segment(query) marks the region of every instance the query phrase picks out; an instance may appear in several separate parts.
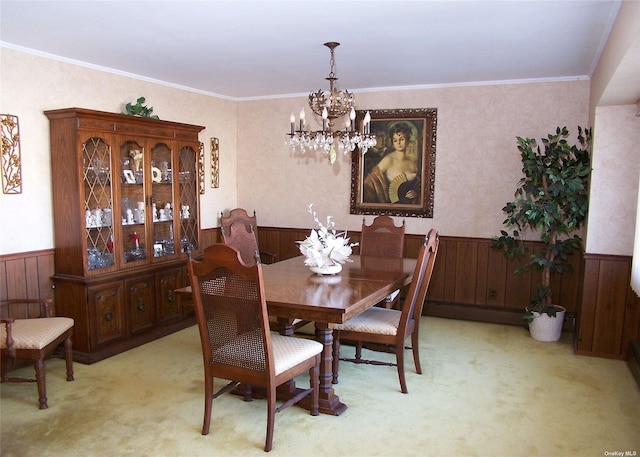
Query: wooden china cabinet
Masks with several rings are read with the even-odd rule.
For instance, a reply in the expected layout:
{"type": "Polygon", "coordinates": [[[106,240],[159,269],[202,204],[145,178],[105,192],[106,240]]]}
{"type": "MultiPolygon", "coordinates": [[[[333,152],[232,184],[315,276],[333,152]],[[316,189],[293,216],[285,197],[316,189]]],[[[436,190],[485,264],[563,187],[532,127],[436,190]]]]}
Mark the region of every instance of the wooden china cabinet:
{"type": "Polygon", "coordinates": [[[186,269],[187,253],[198,254],[200,250],[199,195],[198,165],[200,144],[198,134],[204,127],[77,108],[45,111],[50,123],[55,252],[54,294],[57,314],[74,318],[74,359],[83,363],[92,363],[178,330],[194,323],[193,313],[179,305],[173,290],[188,284],[186,269]]]}

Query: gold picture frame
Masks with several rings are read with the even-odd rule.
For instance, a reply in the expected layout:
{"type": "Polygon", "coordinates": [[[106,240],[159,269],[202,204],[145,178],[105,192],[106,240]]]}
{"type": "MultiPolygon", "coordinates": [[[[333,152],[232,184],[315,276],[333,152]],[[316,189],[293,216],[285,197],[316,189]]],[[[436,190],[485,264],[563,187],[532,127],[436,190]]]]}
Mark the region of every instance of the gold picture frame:
{"type": "MultiPolygon", "coordinates": [[[[363,154],[359,148],[352,152],[352,160],[350,214],[362,214],[433,218],[437,119],[437,108],[425,108],[423,109],[400,109],[370,110],[371,121],[370,132],[375,135],[378,144],[363,154]]],[[[362,124],[366,111],[359,111],[355,114],[359,130],[362,130],[362,124]]]]}

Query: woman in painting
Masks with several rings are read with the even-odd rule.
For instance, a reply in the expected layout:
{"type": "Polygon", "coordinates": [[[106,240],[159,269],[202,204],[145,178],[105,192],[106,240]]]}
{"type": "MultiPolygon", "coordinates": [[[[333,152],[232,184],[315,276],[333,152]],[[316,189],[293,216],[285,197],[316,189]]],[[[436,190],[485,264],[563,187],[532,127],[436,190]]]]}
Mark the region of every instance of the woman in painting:
{"type": "Polygon", "coordinates": [[[392,203],[413,204],[418,203],[420,184],[417,162],[417,151],[415,151],[415,144],[411,142],[412,128],[405,122],[398,122],[389,128],[389,137],[391,138],[393,150],[384,156],[365,178],[363,184],[363,203],[392,203]]]}

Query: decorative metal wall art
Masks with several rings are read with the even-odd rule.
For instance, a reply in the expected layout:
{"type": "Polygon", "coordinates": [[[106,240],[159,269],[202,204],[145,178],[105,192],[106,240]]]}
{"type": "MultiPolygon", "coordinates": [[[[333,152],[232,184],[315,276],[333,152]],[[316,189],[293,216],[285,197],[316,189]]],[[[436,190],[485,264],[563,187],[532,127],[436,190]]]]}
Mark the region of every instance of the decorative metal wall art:
{"type": "Polygon", "coordinates": [[[198,180],[199,194],[205,194],[204,175],[204,143],[200,142],[199,143],[198,168],[197,171],[198,176],[198,180]]]}
{"type": "Polygon", "coordinates": [[[211,138],[211,188],[219,188],[219,138],[211,138]]]}
{"type": "Polygon", "coordinates": [[[22,193],[22,178],[19,121],[17,116],[6,114],[0,114],[1,140],[2,170],[2,179],[3,193],[8,194],[18,194],[22,193]]]}

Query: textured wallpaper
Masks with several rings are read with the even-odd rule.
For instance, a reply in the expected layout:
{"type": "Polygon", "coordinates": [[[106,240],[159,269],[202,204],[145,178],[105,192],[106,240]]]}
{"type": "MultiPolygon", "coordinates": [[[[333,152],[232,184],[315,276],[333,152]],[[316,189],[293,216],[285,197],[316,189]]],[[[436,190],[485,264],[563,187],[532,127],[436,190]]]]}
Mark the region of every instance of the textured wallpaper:
{"type": "MultiPolygon", "coordinates": [[[[561,125],[577,131],[576,125],[585,125],[588,119],[589,82],[585,81],[478,86],[363,93],[355,93],[357,109],[406,108],[438,108],[434,219],[412,218],[406,221],[406,233],[425,233],[432,225],[445,235],[471,237],[491,237],[499,232],[504,216],[501,210],[506,202],[511,200],[521,173],[520,157],[516,145],[516,136],[541,137],[561,125]]],[[[358,230],[362,222],[362,215],[349,215],[351,171],[351,157],[341,157],[331,166],[324,156],[293,157],[285,142],[291,112],[298,113],[306,101],[306,97],[241,102],[238,115],[239,133],[238,144],[238,201],[240,205],[258,211],[261,225],[311,227],[313,222],[305,211],[308,203],[316,203],[318,214],[331,214],[342,229],[358,230]]]]}
{"type": "MultiPolygon", "coordinates": [[[[261,225],[274,226],[313,227],[313,222],[306,210],[309,203],[314,203],[319,216],[333,215],[340,229],[359,230],[363,216],[349,214],[351,158],[343,155],[331,166],[324,156],[294,157],[285,142],[291,112],[298,113],[306,103],[306,96],[247,101],[234,101],[45,58],[3,48],[1,53],[2,81],[0,112],[19,116],[22,145],[24,187],[21,195],[0,196],[0,254],[52,248],[53,242],[48,125],[44,110],[76,106],[114,112],[120,112],[124,103],[143,95],[162,119],[206,126],[199,139],[205,144],[205,194],[201,196],[202,228],[218,227],[218,213],[237,206],[256,211],[261,225]],[[210,159],[209,140],[212,136],[220,139],[220,187],[210,188],[210,159]]],[[[443,235],[488,238],[499,232],[504,218],[501,208],[511,199],[521,172],[515,136],[540,137],[564,124],[574,132],[577,125],[587,125],[589,105],[589,82],[583,80],[476,86],[439,87],[397,91],[355,92],[357,109],[408,108],[438,108],[434,218],[411,218],[406,220],[407,233],[425,233],[432,226],[438,228],[443,235]]],[[[595,197],[590,219],[589,244],[598,252],[631,254],[625,235],[612,237],[619,241],[600,242],[601,234],[615,215],[625,221],[618,226],[624,234],[631,217],[631,183],[613,191],[609,185],[628,181],[617,176],[632,171],[618,165],[634,160],[633,153],[614,148],[617,160],[605,160],[609,152],[597,158],[598,173],[604,168],[608,177],[594,180],[602,199],[595,197]],[[610,202],[616,198],[626,201],[617,211],[610,202]]],[[[602,119],[602,130],[610,130],[614,139],[617,120],[612,118],[609,125],[602,119]]]]}
{"type": "Polygon", "coordinates": [[[586,243],[586,252],[596,254],[631,255],[633,250],[638,189],[640,172],[640,117],[636,117],[636,105],[597,107],[594,134],[594,151],[592,160],[593,168],[590,197],[590,215],[586,243]]]}

